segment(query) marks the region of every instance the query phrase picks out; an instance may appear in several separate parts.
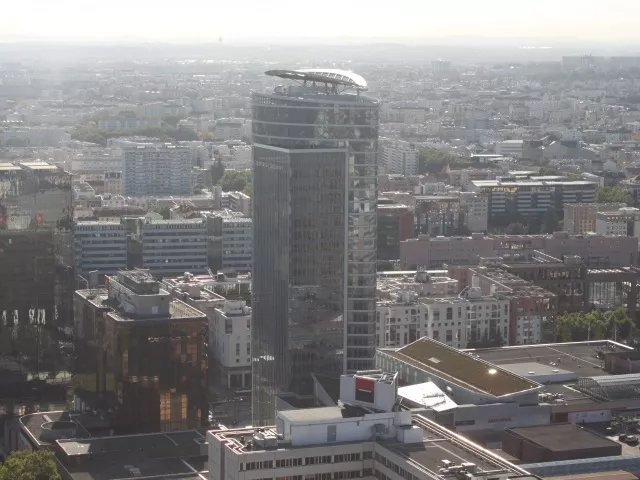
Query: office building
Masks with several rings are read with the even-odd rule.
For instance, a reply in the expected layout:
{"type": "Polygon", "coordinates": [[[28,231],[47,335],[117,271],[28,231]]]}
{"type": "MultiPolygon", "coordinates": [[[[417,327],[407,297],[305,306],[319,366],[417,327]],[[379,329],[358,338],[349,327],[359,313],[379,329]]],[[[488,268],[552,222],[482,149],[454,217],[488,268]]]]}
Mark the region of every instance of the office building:
{"type": "Polygon", "coordinates": [[[101,274],[112,275],[127,267],[127,238],[124,224],[120,221],[76,221],[73,226],[73,242],[76,273],[86,277],[91,271],[97,271],[101,274]]]}
{"type": "MultiPolygon", "coordinates": [[[[5,365],[18,360],[22,374],[37,373],[50,369],[67,367],[55,334],[57,330],[71,326],[71,313],[74,282],[71,237],[72,187],[70,175],[52,164],[36,161],[25,161],[13,163],[0,163],[0,335],[4,340],[0,346],[0,356],[8,361],[5,365]]],[[[0,369],[0,382],[4,381],[5,367],[0,369]]]]}
{"type": "Polygon", "coordinates": [[[419,147],[414,143],[396,139],[380,138],[380,148],[382,164],[385,173],[389,174],[408,175],[414,175],[418,174],[419,147]]]}
{"type": "Polygon", "coordinates": [[[301,81],[302,85],[278,86],[272,94],[255,93],[252,100],[253,155],[254,231],[252,354],[254,358],[253,373],[253,405],[254,425],[266,425],[274,422],[276,393],[280,391],[312,394],[311,372],[335,376],[344,372],[371,368],[375,352],[375,307],[377,220],[376,166],[379,114],[379,102],[360,93],[367,87],[363,78],[351,72],[329,70],[279,71],[266,72],[281,78],[301,81]],[[354,93],[343,92],[344,87],[354,89],[354,93]]]}
{"type": "Polygon", "coordinates": [[[125,196],[151,196],[186,195],[192,193],[192,177],[191,173],[194,153],[191,148],[169,144],[128,142],[122,141],[120,145],[123,153],[123,183],[125,196]]]}
{"type": "Polygon", "coordinates": [[[388,480],[411,480],[457,478],[507,480],[511,478],[522,480],[536,480],[525,471],[463,437],[452,435],[451,431],[424,417],[408,410],[402,411],[393,408],[398,399],[397,374],[367,372],[355,375],[343,375],[340,380],[340,405],[307,409],[278,411],[275,424],[258,430],[251,428],[207,431],[207,441],[209,452],[209,480],[222,480],[230,478],[275,479],[343,479],[356,478],[388,480]]]}
{"type": "Polygon", "coordinates": [[[560,177],[540,177],[520,178],[513,176],[495,180],[477,181],[472,182],[473,191],[488,194],[489,224],[495,223],[509,218],[508,216],[519,215],[530,221],[541,217],[551,209],[561,211],[566,204],[579,203],[595,203],[597,183],[573,180],[565,180],[560,177]]]}
{"type": "Polygon", "coordinates": [[[201,427],[206,423],[208,415],[207,398],[207,345],[208,329],[207,318],[203,313],[180,300],[172,300],[170,293],[160,287],[160,283],[154,280],[148,270],[120,271],[116,276],[106,276],[106,296],[93,290],[76,291],[76,301],[82,305],[76,312],[82,315],[93,310],[103,311],[103,315],[92,315],[75,319],[89,335],[94,335],[97,360],[94,390],[100,403],[99,407],[113,410],[113,427],[117,433],[138,433],[175,430],[201,427]]]}
{"type": "Polygon", "coordinates": [[[378,247],[377,255],[378,260],[398,260],[400,257],[400,242],[414,237],[415,233],[414,216],[413,212],[405,205],[399,205],[379,199],[378,206],[377,225],[378,247]]]}
{"type": "Polygon", "coordinates": [[[190,220],[186,219],[174,220],[153,220],[143,217],[141,218],[126,218],[122,220],[129,235],[128,242],[128,268],[147,268],[155,277],[176,276],[187,272],[198,273],[205,273],[207,269],[207,227],[202,218],[190,220]]]}
{"type": "Polygon", "coordinates": [[[243,273],[250,272],[252,268],[253,246],[253,230],[252,219],[243,217],[240,212],[224,211],[200,212],[207,226],[208,258],[208,267],[215,270],[233,271],[243,273]]]}
{"type": "Polygon", "coordinates": [[[597,212],[608,212],[615,211],[626,206],[625,204],[613,203],[577,203],[575,204],[568,204],[564,205],[564,213],[563,230],[570,234],[586,234],[596,232],[596,216],[597,212]]]}

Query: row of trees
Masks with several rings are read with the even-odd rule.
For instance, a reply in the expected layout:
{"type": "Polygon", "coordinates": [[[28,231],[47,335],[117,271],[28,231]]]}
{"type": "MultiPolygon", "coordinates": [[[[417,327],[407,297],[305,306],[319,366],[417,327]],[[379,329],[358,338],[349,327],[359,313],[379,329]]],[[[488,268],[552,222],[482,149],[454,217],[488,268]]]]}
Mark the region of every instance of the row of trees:
{"type": "Polygon", "coordinates": [[[624,308],[617,308],[619,309],[604,312],[597,310],[586,313],[582,312],[566,313],[559,314],[556,319],[556,335],[557,341],[563,342],[612,339],[620,341],[625,340],[630,341],[633,337],[636,331],[635,323],[627,314],[624,308]]]}
{"type": "Polygon", "coordinates": [[[448,166],[468,165],[472,160],[464,158],[433,148],[425,148],[420,151],[419,156],[418,169],[419,173],[440,173],[448,166]]]}

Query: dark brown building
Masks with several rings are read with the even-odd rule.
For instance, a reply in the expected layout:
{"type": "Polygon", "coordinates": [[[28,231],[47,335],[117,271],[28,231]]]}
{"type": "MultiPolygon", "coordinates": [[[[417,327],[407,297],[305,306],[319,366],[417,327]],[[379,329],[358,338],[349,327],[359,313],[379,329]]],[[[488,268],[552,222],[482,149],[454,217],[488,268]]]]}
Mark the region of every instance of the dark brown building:
{"type": "Polygon", "coordinates": [[[393,260],[399,260],[400,256],[400,242],[415,236],[415,231],[414,214],[407,206],[397,204],[383,203],[384,199],[379,199],[377,218],[378,224],[377,228],[378,232],[378,260],[388,261],[393,260]]]}
{"type": "Polygon", "coordinates": [[[146,270],[121,271],[117,276],[107,277],[106,298],[103,291],[92,298],[92,291],[76,292],[76,310],[82,317],[76,319],[76,325],[88,345],[93,345],[96,353],[96,373],[85,387],[94,388],[102,407],[113,411],[114,428],[117,434],[157,432],[203,427],[208,418],[207,388],[207,350],[208,324],[205,314],[179,300],[174,300],[146,270]]]}
{"type": "Polygon", "coordinates": [[[561,424],[531,427],[507,429],[503,432],[502,450],[525,463],[536,463],[602,457],[620,455],[623,447],[618,443],[589,431],[577,425],[566,423],[561,424]]]}

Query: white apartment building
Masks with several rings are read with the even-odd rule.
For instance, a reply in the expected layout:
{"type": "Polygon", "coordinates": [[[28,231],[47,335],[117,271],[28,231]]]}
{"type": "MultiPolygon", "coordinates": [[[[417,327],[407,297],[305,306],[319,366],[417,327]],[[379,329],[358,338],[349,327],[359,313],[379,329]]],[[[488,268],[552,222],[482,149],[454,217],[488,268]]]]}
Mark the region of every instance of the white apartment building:
{"type": "Polygon", "coordinates": [[[623,207],[616,211],[602,212],[596,212],[596,233],[603,235],[615,235],[640,237],[640,209],[631,207],[623,207]]]}
{"type": "Polygon", "coordinates": [[[220,192],[220,209],[228,209],[236,212],[240,212],[247,217],[251,217],[252,209],[252,200],[250,196],[242,192],[233,191],[235,192],[220,192]]]}
{"type": "Polygon", "coordinates": [[[509,299],[500,299],[493,296],[483,296],[479,287],[471,287],[457,297],[433,299],[421,299],[426,309],[428,327],[427,336],[455,348],[466,348],[469,342],[481,340],[486,333],[489,338],[493,337],[498,330],[503,340],[509,339],[509,326],[510,304],[509,299]]]}
{"type": "Polygon", "coordinates": [[[149,269],[154,276],[160,277],[181,275],[185,272],[202,273],[207,272],[207,233],[206,224],[202,219],[188,220],[153,220],[146,218],[140,220],[135,233],[132,237],[138,244],[141,257],[141,268],[149,269]]]}
{"type": "Polygon", "coordinates": [[[376,326],[377,344],[379,348],[390,347],[402,347],[428,334],[427,309],[423,304],[419,303],[417,293],[406,291],[396,295],[394,300],[378,301],[376,309],[376,326]]]}
{"type": "Polygon", "coordinates": [[[110,153],[100,152],[87,151],[74,155],[71,160],[71,172],[75,174],[102,174],[105,172],[122,172],[123,168],[123,158],[119,155],[115,155],[110,153]]]}
{"type": "Polygon", "coordinates": [[[414,175],[418,173],[418,166],[419,150],[417,144],[403,140],[383,138],[380,140],[382,164],[385,169],[385,173],[389,174],[414,175]]]}
{"type": "Polygon", "coordinates": [[[127,142],[122,142],[121,146],[123,153],[123,183],[125,196],[154,196],[187,195],[192,192],[191,172],[194,154],[191,148],[167,144],[162,144],[127,142]]]}
{"type": "Polygon", "coordinates": [[[127,242],[125,228],[119,221],[77,221],[73,228],[73,244],[76,272],[85,277],[90,271],[97,271],[102,274],[115,275],[119,270],[127,267],[127,242]]]}
{"type": "Polygon", "coordinates": [[[210,357],[214,360],[213,371],[216,387],[238,392],[251,389],[251,307],[247,306],[244,300],[225,300],[222,306],[214,309],[209,323],[210,357]]]}

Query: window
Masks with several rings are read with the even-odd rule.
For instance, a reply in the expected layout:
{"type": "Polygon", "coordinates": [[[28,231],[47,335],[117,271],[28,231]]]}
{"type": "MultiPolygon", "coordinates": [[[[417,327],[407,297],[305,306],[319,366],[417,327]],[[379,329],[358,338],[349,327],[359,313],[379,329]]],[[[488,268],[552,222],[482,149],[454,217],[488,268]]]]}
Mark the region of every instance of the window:
{"type": "Polygon", "coordinates": [[[446,336],[445,338],[447,342],[451,342],[453,338],[452,330],[447,330],[446,332],[446,336]]]}
{"type": "Polygon", "coordinates": [[[238,343],[236,343],[236,356],[239,356],[240,354],[240,344],[238,343]]]}
{"type": "Polygon", "coordinates": [[[337,426],[335,425],[328,425],[327,428],[327,442],[335,442],[337,439],[337,426]]]}
{"type": "Polygon", "coordinates": [[[453,309],[452,307],[448,307],[446,310],[446,319],[448,320],[452,320],[453,316],[453,309]]]}

